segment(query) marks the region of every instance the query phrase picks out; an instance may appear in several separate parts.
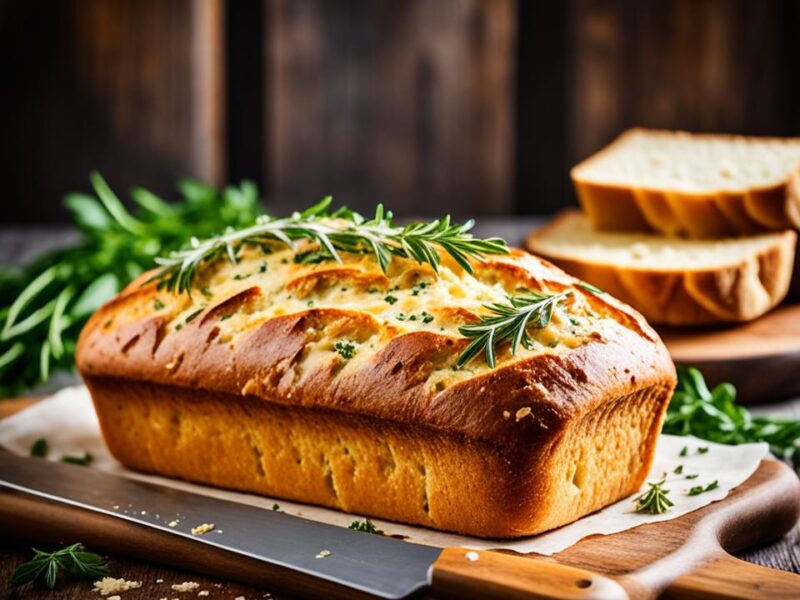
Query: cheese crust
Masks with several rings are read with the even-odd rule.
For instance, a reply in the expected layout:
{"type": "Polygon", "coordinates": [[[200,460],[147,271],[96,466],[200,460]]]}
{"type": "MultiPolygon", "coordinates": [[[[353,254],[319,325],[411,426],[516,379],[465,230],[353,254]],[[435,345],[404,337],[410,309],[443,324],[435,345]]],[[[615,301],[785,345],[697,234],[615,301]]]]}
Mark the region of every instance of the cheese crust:
{"type": "Polygon", "coordinates": [[[108,448],[117,459],[133,469],[339,508],[346,511],[485,537],[514,537],[536,533],[570,522],[636,491],[648,473],[664,413],[675,382],[675,369],[661,340],[638,313],[606,294],[596,294],[547,262],[519,250],[475,262],[472,276],[443,254],[438,276],[429,266],[396,257],[385,275],[370,256],[343,254],[341,263],[328,260],[304,265],[314,246],[290,250],[275,246],[269,254],[249,247],[236,265],[221,260],[200,269],[192,297],[159,290],[146,273],[95,314],[83,330],[77,352],[77,365],[91,392],[108,448]],[[459,369],[456,359],[469,341],[458,334],[458,326],[479,320],[488,305],[522,289],[570,294],[557,305],[549,327],[530,331],[534,346],[512,355],[506,345],[498,347],[496,368],[490,370],[481,354],[459,369]]]}

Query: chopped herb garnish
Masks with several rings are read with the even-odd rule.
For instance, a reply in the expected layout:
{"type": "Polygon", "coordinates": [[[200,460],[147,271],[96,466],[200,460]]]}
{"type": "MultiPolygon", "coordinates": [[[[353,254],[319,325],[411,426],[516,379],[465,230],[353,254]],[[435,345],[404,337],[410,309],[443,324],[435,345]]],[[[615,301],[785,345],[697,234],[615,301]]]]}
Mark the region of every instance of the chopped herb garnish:
{"type": "Polygon", "coordinates": [[[508,304],[497,303],[485,306],[493,315],[482,317],[480,322],[461,326],[458,331],[465,337],[474,339],[460,355],[456,364],[461,366],[483,351],[489,366],[494,368],[496,363],[495,354],[495,345],[508,340],[511,344],[511,353],[515,354],[520,343],[526,350],[533,347],[532,341],[527,332],[529,327],[541,329],[549,325],[555,306],[568,296],[570,292],[550,295],[527,291],[508,298],[508,304]]]}
{"type": "Polygon", "coordinates": [[[699,477],[699,474],[690,474],[685,476],[685,479],[690,480],[691,480],[695,479],[699,477]]]}
{"type": "Polygon", "coordinates": [[[261,261],[259,268],[258,273],[264,273],[267,271],[268,267],[268,263],[265,261],[261,261]]]}
{"type": "Polygon", "coordinates": [[[682,474],[683,470],[683,465],[678,465],[673,471],[674,474],[682,474]]]}
{"type": "Polygon", "coordinates": [[[335,260],[334,258],[329,252],[322,250],[313,250],[296,254],[293,259],[296,264],[318,264],[327,261],[335,260]]]}
{"type": "Polygon", "coordinates": [[[244,273],[241,273],[234,275],[233,279],[237,281],[240,281],[245,279],[251,276],[251,273],[243,274],[244,273]]]}
{"type": "Polygon", "coordinates": [[[88,452],[84,452],[83,456],[66,455],[61,458],[61,462],[75,465],[86,466],[90,464],[93,460],[93,456],[88,452]]]}
{"type": "Polygon", "coordinates": [[[230,319],[234,315],[230,314],[224,314],[220,319],[220,321],[224,321],[230,319]]]}
{"type": "Polygon", "coordinates": [[[175,327],[176,332],[177,331],[179,331],[183,328],[183,324],[182,323],[178,323],[175,327]]]}
{"type": "Polygon", "coordinates": [[[367,291],[368,293],[373,294],[377,293],[379,291],[378,288],[373,287],[369,287],[367,291]]]}
{"type": "Polygon", "coordinates": [[[709,451],[709,447],[705,446],[707,447],[699,447],[697,450],[698,454],[705,454],[709,451]]]}
{"type": "Polygon", "coordinates": [[[11,579],[11,584],[16,586],[37,580],[41,578],[49,589],[54,589],[56,585],[59,571],[63,571],[78,577],[95,579],[110,575],[106,562],[100,555],[86,551],[82,544],[77,543],[51,553],[48,553],[35,549],[33,559],[23,564],[16,569],[11,579]]]}
{"type": "Polygon", "coordinates": [[[710,491],[719,487],[717,479],[705,486],[697,486],[693,487],[688,491],[688,495],[691,496],[699,495],[699,494],[710,491]]]}
{"type": "Polygon", "coordinates": [[[154,301],[154,306],[155,310],[161,310],[165,307],[164,303],[157,298],[154,301]]]}
{"type": "Polygon", "coordinates": [[[384,300],[391,305],[392,305],[398,301],[398,298],[390,294],[386,296],[385,296],[384,300]]]}
{"type": "Polygon", "coordinates": [[[314,305],[314,301],[312,300],[308,300],[306,304],[309,307],[313,307],[314,305]]]}
{"type": "Polygon", "coordinates": [[[339,354],[346,360],[351,359],[354,355],[356,351],[356,348],[354,344],[348,341],[337,341],[334,345],[335,351],[339,354]]]}
{"type": "Polygon", "coordinates": [[[357,520],[352,522],[348,528],[356,531],[373,534],[380,535],[384,535],[384,531],[378,529],[370,519],[366,519],[362,522],[357,520]]]}
{"type": "Polygon", "coordinates": [[[636,512],[648,512],[651,514],[662,514],[670,509],[674,504],[667,496],[670,491],[662,487],[666,480],[662,480],[658,482],[648,482],[649,489],[644,493],[635,499],[637,503],[636,512]]]}
{"type": "Polygon", "coordinates": [[[432,322],[434,319],[433,315],[430,314],[426,312],[422,312],[422,322],[426,324],[432,322]]]}
{"type": "Polygon", "coordinates": [[[681,450],[679,454],[680,457],[686,457],[688,454],[688,446],[684,446],[681,450]]]}
{"type": "Polygon", "coordinates": [[[186,317],[185,322],[185,323],[189,323],[199,316],[203,311],[205,309],[201,308],[197,310],[196,310],[186,317]]]}
{"type": "Polygon", "coordinates": [[[46,457],[49,451],[49,444],[45,438],[39,438],[32,443],[30,450],[30,456],[33,457],[43,458],[46,457]]]}
{"type": "Polygon", "coordinates": [[[272,510],[275,511],[279,511],[281,510],[279,504],[275,503],[272,506],[272,510]]]}
{"type": "Polygon", "coordinates": [[[596,294],[601,295],[606,293],[599,288],[586,282],[581,282],[576,285],[586,291],[596,294]]]}
{"type": "Polygon", "coordinates": [[[201,290],[201,294],[206,297],[208,298],[212,298],[213,294],[208,287],[203,287],[201,290]]]}

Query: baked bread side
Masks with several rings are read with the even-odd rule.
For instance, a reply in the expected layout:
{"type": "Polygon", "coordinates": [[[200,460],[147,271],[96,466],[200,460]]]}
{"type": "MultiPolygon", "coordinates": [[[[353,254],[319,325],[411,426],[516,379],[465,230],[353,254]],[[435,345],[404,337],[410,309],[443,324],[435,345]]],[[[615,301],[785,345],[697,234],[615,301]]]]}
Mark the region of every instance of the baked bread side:
{"type": "Polygon", "coordinates": [[[547,258],[571,274],[595,285],[635,307],[652,323],[682,326],[709,325],[753,320],[777,306],[787,294],[792,275],[797,237],[795,231],[770,232],[738,238],[719,240],[692,240],[659,237],[651,234],[593,231],[586,217],[576,211],[566,211],[547,225],[531,233],[525,245],[529,250],[547,258]]]}
{"type": "Polygon", "coordinates": [[[663,235],[702,238],[715,238],[800,227],[800,138],[769,138],[633,129],[624,133],[611,144],[574,167],[571,176],[582,207],[595,228],[603,230],[632,231],[655,231],[663,235]]]}
{"type": "Polygon", "coordinates": [[[193,296],[168,294],[142,278],[94,315],[82,334],[77,354],[79,368],[91,391],[106,441],[115,457],[132,468],[221,486],[336,507],[352,512],[486,537],[513,537],[540,532],[573,520],[636,491],[648,472],[664,412],[675,382],[674,368],[662,343],[640,315],[606,294],[597,294],[546,262],[519,251],[474,263],[474,277],[444,256],[438,277],[430,268],[407,259],[395,259],[385,275],[369,257],[343,254],[343,263],[303,264],[304,248],[294,252],[278,249],[267,255],[249,249],[236,266],[219,260],[204,271],[193,296]],[[468,341],[458,333],[458,326],[478,320],[485,304],[500,301],[522,288],[562,296],[546,329],[531,329],[531,349],[500,350],[493,370],[480,355],[458,369],[455,364],[468,341]]]}

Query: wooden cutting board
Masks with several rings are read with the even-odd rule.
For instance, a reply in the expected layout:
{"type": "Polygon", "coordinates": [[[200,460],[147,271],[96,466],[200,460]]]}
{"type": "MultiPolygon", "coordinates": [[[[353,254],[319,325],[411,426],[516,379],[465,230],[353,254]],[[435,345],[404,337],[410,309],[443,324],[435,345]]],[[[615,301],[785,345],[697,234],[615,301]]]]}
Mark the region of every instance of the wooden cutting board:
{"type": "MultiPolygon", "coordinates": [[[[800,598],[800,576],[759,566],[736,559],[729,552],[775,540],[791,529],[800,517],[800,481],[791,469],[774,460],[765,460],[753,476],[723,500],[671,521],[650,524],[609,536],[593,536],[552,557],[528,555],[532,558],[574,566],[613,576],[636,598],[653,597],[663,592],[667,598],[729,598],[733,599],[800,598]]],[[[168,564],[192,571],[269,589],[297,588],[288,575],[266,573],[262,563],[162,532],[109,517],[8,492],[0,493],[0,530],[9,535],[21,536],[27,542],[47,542],[56,539],[79,539],[95,550],[168,564]]],[[[538,563],[516,559],[511,572],[509,564],[497,563],[499,573],[492,573],[500,583],[506,578],[525,577],[526,563],[535,575],[538,563]]],[[[462,565],[463,569],[485,569],[489,559],[462,565]]]]}
{"type": "Polygon", "coordinates": [[[700,368],[710,386],[725,381],[733,383],[737,389],[740,402],[751,404],[776,401],[800,396],[800,303],[781,307],[752,322],[725,327],[705,328],[677,328],[661,327],[657,328],[676,363],[700,368]]]}

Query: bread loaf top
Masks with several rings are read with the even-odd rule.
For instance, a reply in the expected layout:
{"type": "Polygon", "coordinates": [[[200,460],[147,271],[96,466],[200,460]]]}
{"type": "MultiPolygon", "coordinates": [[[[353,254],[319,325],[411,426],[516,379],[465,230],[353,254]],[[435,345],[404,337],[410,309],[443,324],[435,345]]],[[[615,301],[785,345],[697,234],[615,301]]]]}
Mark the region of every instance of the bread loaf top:
{"type": "Polygon", "coordinates": [[[341,411],[385,427],[400,423],[487,443],[510,452],[556,436],[571,419],[619,397],[651,386],[673,387],[675,369],[661,340],[639,314],[610,296],[592,290],[545,261],[519,250],[473,262],[474,274],[469,274],[444,253],[438,273],[409,259],[394,258],[385,274],[370,255],[341,253],[342,262],[320,260],[312,244],[301,244],[293,251],[277,244],[265,249],[246,247],[237,265],[219,259],[200,269],[192,295],[160,291],[147,273],[132,283],[117,297],[96,312],[83,330],[76,354],[82,376],[118,378],[250,397],[254,399],[320,411],[341,411]],[[512,355],[507,344],[497,347],[497,367],[489,368],[482,353],[458,369],[455,362],[469,341],[457,329],[487,314],[486,304],[501,302],[522,288],[545,293],[572,292],[555,306],[549,327],[527,330],[535,344],[512,355]]]}
{"type": "Polygon", "coordinates": [[[610,145],[573,168],[571,172],[573,180],[603,185],[695,194],[707,194],[721,192],[740,192],[783,185],[800,169],[800,138],[776,138],[715,134],[699,134],[677,131],[631,129],[622,134],[610,145]]]}

